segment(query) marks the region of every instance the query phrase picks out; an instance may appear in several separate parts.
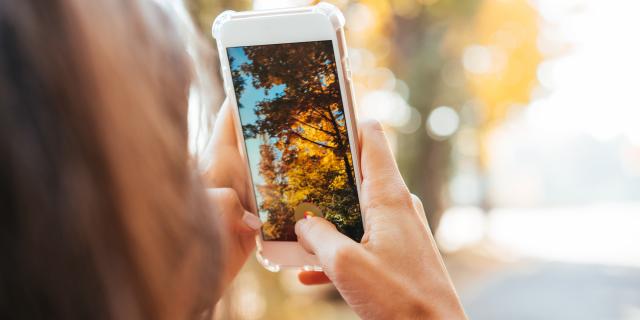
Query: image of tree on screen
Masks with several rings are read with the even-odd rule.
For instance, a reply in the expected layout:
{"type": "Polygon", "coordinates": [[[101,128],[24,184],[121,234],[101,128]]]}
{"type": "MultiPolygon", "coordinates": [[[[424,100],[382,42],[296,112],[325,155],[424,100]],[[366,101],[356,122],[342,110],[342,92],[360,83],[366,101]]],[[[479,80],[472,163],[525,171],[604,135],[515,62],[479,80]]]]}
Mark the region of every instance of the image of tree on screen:
{"type": "Polygon", "coordinates": [[[332,41],[309,42],[229,48],[228,52],[244,135],[246,140],[252,174],[256,190],[261,215],[267,217],[262,232],[266,240],[295,240],[294,225],[294,208],[304,202],[312,203],[322,209],[326,219],[334,223],[340,231],[357,241],[361,239],[363,232],[354,171],[332,45],[332,41]]]}

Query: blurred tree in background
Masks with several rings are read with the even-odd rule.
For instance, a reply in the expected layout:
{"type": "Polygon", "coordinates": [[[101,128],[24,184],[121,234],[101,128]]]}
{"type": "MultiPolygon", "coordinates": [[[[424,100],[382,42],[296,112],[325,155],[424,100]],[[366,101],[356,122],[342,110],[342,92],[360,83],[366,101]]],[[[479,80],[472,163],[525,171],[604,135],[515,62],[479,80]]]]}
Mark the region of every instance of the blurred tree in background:
{"type": "MultiPolygon", "coordinates": [[[[422,2],[397,0],[390,3],[395,9],[389,13],[391,19],[390,24],[393,28],[390,59],[389,63],[396,74],[408,84],[410,95],[408,101],[420,114],[420,124],[424,125],[423,117],[428,116],[433,109],[439,106],[448,106],[459,110],[469,98],[467,93],[460,63],[460,52],[452,42],[451,35],[459,32],[470,24],[479,5],[479,0],[440,1],[426,1],[422,2]]],[[[447,191],[446,187],[451,168],[451,142],[445,137],[428,136],[425,127],[420,126],[416,131],[399,136],[397,156],[402,173],[411,191],[422,199],[431,228],[435,232],[445,205],[447,191]]]]}

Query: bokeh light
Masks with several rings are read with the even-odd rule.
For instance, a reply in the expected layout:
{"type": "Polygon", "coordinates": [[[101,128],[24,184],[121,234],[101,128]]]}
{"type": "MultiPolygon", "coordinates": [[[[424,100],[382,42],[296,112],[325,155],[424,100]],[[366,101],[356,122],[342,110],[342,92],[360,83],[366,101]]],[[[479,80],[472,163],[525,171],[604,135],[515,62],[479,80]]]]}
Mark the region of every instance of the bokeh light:
{"type": "Polygon", "coordinates": [[[454,134],[458,128],[460,120],[458,115],[456,111],[450,107],[446,106],[441,106],[436,108],[432,111],[427,119],[427,125],[428,131],[433,138],[438,139],[443,139],[448,137],[454,134]]]}

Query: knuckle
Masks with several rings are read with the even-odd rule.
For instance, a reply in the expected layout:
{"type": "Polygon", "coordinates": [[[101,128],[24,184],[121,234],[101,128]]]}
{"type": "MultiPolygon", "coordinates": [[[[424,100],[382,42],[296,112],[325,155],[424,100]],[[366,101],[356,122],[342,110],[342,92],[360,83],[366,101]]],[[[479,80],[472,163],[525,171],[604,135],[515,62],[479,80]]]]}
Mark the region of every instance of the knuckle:
{"type": "Polygon", "coordinates": [[[405,190],[403,192],[399,192],[399,193],[392,196],[390,198],[393,202],[397,204],[398,207],[403,208],[412,208],[413,206],[413,201],[411,196],[409,192],[405,190]]]}
{"type": "Polygon", "coordinates": [[[354,245],[345,245],[337,248],[334,254],[334,268],[339,269],[342,267],[350,265],[355,258],[356,260],[359,255],[359,248],[354,245]]]}
{"type": "Polygon", "coordinates": [[[403,186],[397,186],[395,187],[391,187],[386,189],[381,192],[376,194],[370,199],[366,205],[366,209],[373,209],[383,207],[403,209],[409,208],[413,208],[413,199],[411,195],[407,189],[403,186]]]}
{"type": "Polygon", "coordinates": [[[349,246],[344,246],[337,249],[334,256],[333,267],[333,271],[337,281],[340,282],[348,278],[352,277],[351,271],[354,266],[359,266],[362,253],[360,250],[360,248],[355,245],[347,245],[349,246]]]}

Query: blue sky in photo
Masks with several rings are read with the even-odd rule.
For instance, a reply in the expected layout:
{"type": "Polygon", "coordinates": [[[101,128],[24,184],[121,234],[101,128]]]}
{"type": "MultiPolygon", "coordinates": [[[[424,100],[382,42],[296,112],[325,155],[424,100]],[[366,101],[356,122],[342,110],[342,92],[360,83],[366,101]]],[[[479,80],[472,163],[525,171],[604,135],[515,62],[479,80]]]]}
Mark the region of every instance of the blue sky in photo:
{"type": "MultiPolygon", "coordinates": [[[[243,108],[239,109],[240,118],[242,125],[251,124],[255,123],[259,119],[255,112],[259,102],[266,100],[272,99],[284,93],[285,85],[278,85],[266,90],[263,88],[257,88],[252,85],[253,78],[250,74],[242,73],[245,84],[244,90],[238,99],[243,108]]],[[[254,187],[258,185],[264,184],[264,180],[259,173],[259,166],[260,158],[259,147],[261,143],[258,138],[245,139],[247,154],[254,187]]],[[[231,48],[227,48],[227,54],[230,60],[233,59],[230,66],[232,71],[239,70],[243,64],[251,64],[254,62],[249,60],[245,52],[244,47],[235,47],[231,48]]],[[[260,211],[260,216],[262,221],[267,221],[266,212],[260,211]]],[[[256,188],[255,191],[258,204],[261,202],[261,196],[256,188]]]]}

